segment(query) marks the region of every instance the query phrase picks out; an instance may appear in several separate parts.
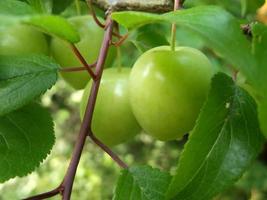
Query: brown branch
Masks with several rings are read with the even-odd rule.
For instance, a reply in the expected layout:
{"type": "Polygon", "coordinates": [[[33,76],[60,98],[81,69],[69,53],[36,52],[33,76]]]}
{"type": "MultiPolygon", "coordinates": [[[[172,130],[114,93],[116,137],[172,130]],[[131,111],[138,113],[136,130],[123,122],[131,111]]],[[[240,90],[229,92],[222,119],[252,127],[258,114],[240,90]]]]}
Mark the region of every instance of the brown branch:
{"type": "MultiPolygon", "coordinates": [[[[84,67],[68,67],[66,68],[60,68],[59,71],[64,72],[72,72],[79,71],[83,71],[88,70],[84,67]]],[[[96,63],[88,65],[91,69],[92,68],[96,66],[96,63]]]]}
{"type": "Polygon", "coordinates": [[[92,0],[86,0],[86,2],[91,12],[93,18],[95,22],[99,27],[104,28],[105,28],[105,24],[101,23],[99,19],[97,17],[92,4],[92,0]]]}
{"type": "Polygon", "coordinates": [[[109,41],[111,41],[112,35],[112,27],[113,23],[111,22],[107,28],[104,37],[101,49],[100,48],[100,53],[96,66],[96,72],[97,76],[95,78],[88,102],[86,109],[85,115],[83,120],[82,123],[78,139],[77,140],[69,167],[65,177],[62,184],[64,186],[64,190],[62,194],[63,196],[63,200],[69,200],[71,195],[73,183],[82,152],[85,142],[85,140],[88,134],[91,130],[91,125],[93,113],[97,96],[98,90],[100,84],[100,80],[104,66],[105,61],[106,59],[109,46],[109,41]]]}
{"type": "MultiPolygon", "coordinates": [[[[121,167],[127,167],[127,165],[116,155],[106,146],[99,141],[92,133],[91,128],[92,119],[95,105],[97,96],[105,61],[107,56],[109,47],[110,47],[110,43],[112,39],[113,22],[108,15],[106,22],[106,28],[105,33],[100,52],[96,65],[96,73],[91,90],[86,109],[85,115],[83,119],[78,137],[75,144],[74,149],[70,163],[62,183],[55,189],[51,191],[31,197],[30,197],[25,200],[38,200],[48,198],[56,195],[61,194],[63,200],[69,200],[71,196],[73,184],[77,169],[87,136],[89,135],[95,143],[108,153],[116,162],[120,164],[121,167]]],[[[78,59],[83,62],[83,59],[79,52],[73,44],[73,49],[77,54],[78,59]]]]}
{"type": "Polygon", "coordinates": [[[125,169],[126,168],[128,168],[128,165],[121,160],[111,149],[104,144],[98,139],[96,138],[92,132],[89,132],[89,136],[96,145],[97,145],[111,157],[119,166],[125,169]]]}
{"type": "MultiPolygon", "coordinates": [[[[86,2],[91,12],[91,14],[96,24],[101,28],[105,29],[106,27],[106,25],[102,23],[101,22],[96,15],[95,10],[94,11],[92,0],[86,0],[86,2]]],[[[122,36],[119,34],[115,32],[112,32],[112,35],[120,39],[121,38],[125,37],[123,36],[122,36]]]]}
{"type": "Polygon", "coordinates": [[[106,10],[111,7],[112,7],[114,11],[123,11],[127,10],[134,11],[143,11],[148,12],[161,13],[171,11],[173,7],[173,0],[156,0],[158,1],[152,0],[122,0],[116,1],[102,0],[93,0],[93,3],[99,7],[104,10],[106,10]]]}
{"type": "Polygon", "coordinates": [[[61,186],[57,188],[48,192],[43,193],[38,195],[23,199],[24,200],[40,200],[49,198],[57,195],[61,193],[62,189],[61,186]]]}
{"type": "Polygon", "coordinates": [[[126,34],[122,36],[121,37],[117,42],[112,42],[111,40],[111,44],[117,47],[122,45],[123,42],[128,38],[129,34],[128,32],[127,34],[126,34]]]}
{"type": "Polygon", "coordinates": [[[71,47],[73,51],[77,58],[86,69],[92,78],[93,79],[97,78],[96,77],[95,73],[93,72],[90,66],[89,64],[88,66],[88,64],[78,49],[74,44],[71,44],[71,47]]]}

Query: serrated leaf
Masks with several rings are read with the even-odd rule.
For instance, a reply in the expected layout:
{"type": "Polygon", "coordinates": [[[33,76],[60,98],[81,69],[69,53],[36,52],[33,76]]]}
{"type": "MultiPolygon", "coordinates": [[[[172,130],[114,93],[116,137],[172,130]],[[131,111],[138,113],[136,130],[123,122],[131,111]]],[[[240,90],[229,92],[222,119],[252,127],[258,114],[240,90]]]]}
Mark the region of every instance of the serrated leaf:
{"type": "Polygon", "coordinates": [[[111,15],[113,19],[122,25],[128,28],[134,28],[145,24],[163,21],[170,23],[175,23],[179,26],[184,27],[200,35],[206,43],[206,45],[214,50],[229,62],[236,68],[241,70],[245,74],[249,74],[252,78],[251,70],[255,64],[255,60],[251,53],[251,46],[249,42],[243,34],[240,28],[239,23],[233,16],[221,8],[214,6],[200,6],[189,9],[172,12],[160,15],[140,12],[116,12],[111,15]]]}
{"type": "Polygon", "coordinates": [[[57,79],[57,71],[59,67],[55,62],[48,57],[44,56],[26,56],[22,57],[12,56],[0,56],[0,116],[6,114],[15,110],[27,104],[35,98],[44,93],[48,89],[52,87],[55,83],[57,79]]]}
{"type": "Polygon", "coordinates": [[[168,173],[158,170],[148,166],[140,166],[138,167],[132,167],[126,170],[123,170],[117,184],[113,200],[133,200],[131,199],[138,200],[161,200],[165,198],[165,194],[167,190],[171,177],[168,173]]]}
{"type": "Polygon", "coordinates": [[[198,119],[195,127],[190,134],[189,140],[186,145],[180,159],[176,174],[173,178],[168,191],[168,198],[175,200],[208,200],[235,182],[240,177],[250,164],[256,157],[259,152],[264,141],[260,131],[259,126],[256,109],[256,104],[253,98],[247,92],[236,85],[231,78],[224,74],[220,73],[213,78],[211,91],[198,119]]]}
{"type": "Polygon", "coordinates": [[[31,25],[48,34],[55,36],[72,43],[76,43],[80,41],[80,37],[78,31],[64,18],[59,16],[51,15],[37,15],[29,17],[23,20],[24,23],[31,25]]]}
{"type": "Polygon", "coordinates": [[[54,143],[54,139],[53,122],[51,117],[49,113],[46,109],[35,103],[32,103],[16,111],[11,113],[4,116],[0,117],[0,176],[0,182],[3,182],[11,178],[18,176],[24,176],[33,171],[47,156],[50,152],[54,143]]]}

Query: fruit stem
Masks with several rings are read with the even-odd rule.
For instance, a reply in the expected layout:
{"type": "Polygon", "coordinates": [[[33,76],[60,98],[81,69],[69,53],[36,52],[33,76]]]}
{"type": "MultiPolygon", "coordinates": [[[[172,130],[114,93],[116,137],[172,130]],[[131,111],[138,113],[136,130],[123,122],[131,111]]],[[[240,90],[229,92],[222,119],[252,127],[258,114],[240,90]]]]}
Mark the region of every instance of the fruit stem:
{"type": "Polygon", "coordinates": [[[81,15],[81,11],[80,0],[75,0],[76,9],[77,15],[81,15]]]}
{"type": "MultiPolygon", "coordinates": [[[[176,24],[174,23],[172,23],[171,32],[171,50],[174,51],[175,51],[176,43],[176,24]]],[[[174,11],[178,10],[180,6],[180,0],[174,0],[174,11]]]]}
{"type": "Polygon", "coordinates": [[[104,24],[101,22],[99,20],[96,15],[95,11],[92,4],[92,0],[86,0],[87,4],[88,7],[91,12],[91,14],[96,24],[101,28],[105,28],[105,24],[104,24]]]}
{"type": "MultiPolygon", "coordinates": [[[[117,67],[119,73],[121,71],[122,63],[121,54],[121,50],[120,45],[115,45],[116,47],[117,53],[117,67]]],[[[114,27],[117,34],[120,34],[119,26],[117,22],[116,24],[115,22],[114,27]]],[[[112,44],[114,45],[113,43],[112,44]]]]}

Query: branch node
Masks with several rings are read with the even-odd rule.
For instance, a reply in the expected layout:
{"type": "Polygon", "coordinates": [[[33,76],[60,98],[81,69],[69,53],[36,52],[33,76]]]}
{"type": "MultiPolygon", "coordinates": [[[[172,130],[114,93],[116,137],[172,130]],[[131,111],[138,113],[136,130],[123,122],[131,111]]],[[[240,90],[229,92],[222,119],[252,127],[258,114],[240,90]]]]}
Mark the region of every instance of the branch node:
{"type": "Polygon", "coordinates": [[[97,17],[94,9],[92,4],[92,0],[88,0],[86,1],[90,11],[91,11],[92,16],[96,24],[101,28],[105,28],[105,24],[101,23],[100,21],[97,17]]]}
{"type": "Polygon", "coordinates": [[[75,45],[76,44],[71,44],[71,47],[74,53],[83,66],[84,66],[92,78],[95,79],[95,74],[92,70],[90,66],[90,64],[89,66],[85,59],[82,55],[78,49],[75,45]]]}

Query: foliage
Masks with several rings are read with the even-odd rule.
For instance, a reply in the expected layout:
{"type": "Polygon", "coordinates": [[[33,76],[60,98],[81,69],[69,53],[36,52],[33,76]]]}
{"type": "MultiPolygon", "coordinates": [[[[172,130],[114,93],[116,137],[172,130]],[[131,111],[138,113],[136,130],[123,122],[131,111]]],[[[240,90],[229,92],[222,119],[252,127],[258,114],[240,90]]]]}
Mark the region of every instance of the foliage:
{"type": "MultiPolygon", "coordinates": [[[[184,9],[163,14],[155,14],[132,11],[112,13],[111,18],[117,22],[124,32],[130,31],[129,37],[121,48],[123,53],[121,59],[119,52],[116,65],[132,66],[138,56],[151,48],[170,43],[170,24],[177,24],[176,43],[201,49],[214,63],[214,72],[221,72],[214,76],[208,98],[199,115],[194,128],[182,142],[156,142],[143,133],[132,141],[114,148],[115,152],[122,154],[129,164],[140,164],[144,166],[124,168],[119,175],[119,168],[105,155],[91,145],[85,149],[85,155],[81,161],[82,166],[77,175],[81,181],[74,185],[74,199],[87,199],[90,192],[92,199],[111,199],[114,184],[114,200],[121,199],[169,199],[193,200],[223,199],[233,191],[242,190],[242,194],[248,198],[260,193],[263,199],[266,192],[266,182],[249,182],[255,177],[266,177],[263,164],[258,162],[248,171],[250,165],[257,158],[265,139],[261,134],[267,135],[267,95],[266,72],[267,27],[259,23],[251,23],[245,35],[240,28],[241,23],[247,23],[255,19],[257,9],[263,4],[263,0],[251,1],[242,0],[236,1],[215,1],[203,0],[193,1],[187,0],[184,9]],[[245,81],[239,86],[235,76],[238,70],[244,76],[245,81]],[[238,179],[240,179],[233,188],[229,189],[238,179]],[[174,164],[179,156],[178,166],[174,164]],[[116,186],[115,177],[119,177],[116,186]],[[255,171],[262,172],[257,175],[255,171]],[[87,176],[89,180],[83,180],[87,176]]],[[[56,157],[55,161],[49,159],[38,172],[58,176],[58,184],[62,180],[72,149],[79,127],[80,121],[77,113],[78,103],[67,107],[70,93],[57,95],[65,90],[66,86],[59,82],[53,90],[48,91],[57,81],[57,74],[60,68],[54,60],[44,55],[10,56],[0,55],[0,179],[2,183],[12,178],[26,175],[35,170],[51,151],[56,157]],[[46,108],[38,103],[39,99],[49,106],[51,112],[56,119],[56,134],[54,131],[52,118],[46,108]],[[56,143],[56,149],[52,150],[55,134],[60,136],[56,143]],[[56,168],[60,165],[61,169],[56,168]]],[[[48,43],[54,37],[58,37],[73,47],[81,38],[77,30],[65,17],[73,15],[73,6],[79,8],[79,1],[75,1],[37,0],[0,0],[0,32],[16,24],[23,24],[33,27],[46,34],[48,43]]],[[[36,185],[19,192],[22,197],[36,192],[36,185]]],[[[0,186],[2,198],[15,199],[14,194],[5,194],[5,186],[0,186]]],[[[51,187],[51,181],[44,176],[44,182],[37,180],[44,188],[51,187]]],[[[83,3],[84,9],[82,13],[87,11],[83,3]]],[[[31,178],[38,175],[33,174],[31,178]]]]}

